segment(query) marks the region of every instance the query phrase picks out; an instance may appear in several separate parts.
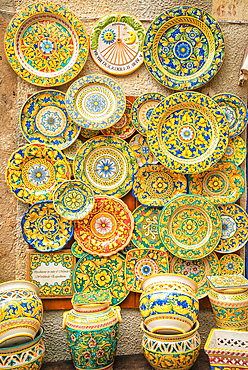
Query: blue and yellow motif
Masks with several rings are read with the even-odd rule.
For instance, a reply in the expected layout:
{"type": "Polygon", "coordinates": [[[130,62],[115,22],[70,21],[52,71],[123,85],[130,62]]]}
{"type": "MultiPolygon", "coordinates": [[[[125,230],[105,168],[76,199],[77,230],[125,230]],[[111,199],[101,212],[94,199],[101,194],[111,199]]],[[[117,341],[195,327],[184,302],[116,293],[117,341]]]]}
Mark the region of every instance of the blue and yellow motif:
{"type": "Polygon", "coordinates": [[[143,165],[150,164],[157,164],[158,162],[156,158],[153,155],[148,145],[146,137],[145,137],[140,134],[136,134],[138,135],[133,136],[129,142],[129,144],[131,147],[136,157],[139,166],[142,167],[143,165]]]}
{"type": "Polygon", "coordinates": [[[243,162],[246,157],[247,152],[246,148],[246,144],[242,138],[238,136],[229,139],[229,142],[224,155],[222,158],[223,161],[229,161],[235,163],[237,167],[238,166],[243,162]]]}
{"type": "Polygon", "coordinates": [[[242,259],[239,255],[235,254],[228,254],[221,257],[220,260],[221,275],[231,275],[242,274],[244,270],[244,263],[242,259]]]}

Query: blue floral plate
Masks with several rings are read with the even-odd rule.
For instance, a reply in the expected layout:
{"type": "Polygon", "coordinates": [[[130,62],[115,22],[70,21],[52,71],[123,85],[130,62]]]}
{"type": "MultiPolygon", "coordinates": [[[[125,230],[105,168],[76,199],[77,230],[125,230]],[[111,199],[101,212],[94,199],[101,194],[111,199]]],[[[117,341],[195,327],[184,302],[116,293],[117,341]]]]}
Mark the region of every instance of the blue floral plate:
{"type": "Polygon", "coordinates": [[[153,155],[148,145],[146,137],[145,137],[140,134],[136,134],[138,135],[133,136],[129,142],[129,144],[135,154],[138,164],[141,167],[146,164],[157,164],[158,162],[156,158],[153,155]]]}
{"type": "Polygon", "coordinates": [[[244,264],[243,260],[239,255],[235,254],[226,254],[220,258],[220,261],[221,275],[230,275],[243,274],[244,270],[244,264]]]}
{"type": "Polygon", "coordinates": [[[237,167],[238,166],[243,162],[246,157],[247,152],[246,145],[246,144],[242,138],[238,136],[232,138],[231,139],[230,137],[229,142],[224,155],[222,158],[223,161],[229,161],[235,163],[237,167]]]}

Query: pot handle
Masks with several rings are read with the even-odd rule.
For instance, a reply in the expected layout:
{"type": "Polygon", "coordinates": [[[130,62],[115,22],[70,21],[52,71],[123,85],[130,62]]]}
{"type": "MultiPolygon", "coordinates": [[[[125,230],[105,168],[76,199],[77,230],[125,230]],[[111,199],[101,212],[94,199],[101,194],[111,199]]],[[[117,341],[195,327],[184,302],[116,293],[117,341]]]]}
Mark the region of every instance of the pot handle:
{"type": "Polygon", "coordinates": [[[121,308],[118,306],[112,308],[114,309],[118,319],[119,323],[122,323],[123,321],[121,315],[121,308]]]}
{"type": "Polygon", "coordinates": [[[66,328],[66,326],[67,316],[70,311],[66,311],[68,312],[64,312],[63,315],[63,320],[62,327],[64,331],[66,328]]]}

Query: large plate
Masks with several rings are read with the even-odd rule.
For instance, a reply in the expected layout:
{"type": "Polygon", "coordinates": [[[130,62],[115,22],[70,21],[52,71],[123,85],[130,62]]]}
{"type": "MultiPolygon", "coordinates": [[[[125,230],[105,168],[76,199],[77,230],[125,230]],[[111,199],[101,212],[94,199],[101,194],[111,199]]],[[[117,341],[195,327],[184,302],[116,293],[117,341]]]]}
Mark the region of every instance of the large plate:
{"type": "Polygon", "coordinates": [[[238,166],[243,162],[246,157],[247,150],[246,148],[246,144],[242,138],[238,136],[229,139],[229,142],[224,155],[222,158],[223,161],[229,161],[234,163],[238,166]]]}
{"type": "Polygon", "coordinates": [[[166,167],[176,172],[187,173],[194,173],[203,171],[214,165],[224,154],[228,144],[229,134],[228,123],[224,114],[219,106],[210,98],[202,94],[194,92],[180,92],[169,96],[160,103],[154,110],[148,124],[148,143],[156,159],[166,167]]]}
{"type": "Polygon", "coordinates": [[[157,81],[165,86],[175,90],[186,90],[195,89],[205,84],[214,77],[222,65],[225,53],[225,45],[224,36],[218,23],[210,14],[203,10],[188,6],[178,6],[163,13],[154,20],[149,27],[145,36],[143,45],[144,61],[148,70],[157,81]]]}
{"type": "Polygon", "coordinates": [[[22,10],[13,17],[6,31],[4,45],[7,59],[15,72],[23,79],[35,85],[42,86],[58,86],[66,83],[76,77],[83,67],[87,59],[89,46],[87,33],[80,19],[76,16],[68,9],[59,4],[42,2],[32,4],[22,10]]]}
{"type": "Polygon", "coordinates": [[[21,201],[27,203],[34,203],[40,201],[52,200],[53,192],[58,185],[66,180],[70,179],[71,173],[70,167],[64,155],[59,151],[41,144],[31,144],[20,148],[12,154],[8,162],[8,166],[5,173],[5,179],[13,194],[21,201]]]}
{"type": "Polygon", "coordinates": [[[215,249],[221,237],[222,227],[221,218],[218,209],[208,200],[203,197],[195,195],[184,195],[174,199],[167,204],[160,213],[158,229],[160,238],[163,243],[169,252],[180,258],[190,260],[196,260],[207,256],[215,249]]]}
{"type": "Polygon", "coordinates": [[[73,163],[73,169],[74,177],[88,184],[96,195],[103,194],[119,198],[122,197],[131,190],[133,182],[133,174],[137,171],[138,167],[135,155],[129,145],[123,140],[113,136],[98,136],[98,137],[90,139],[86,142],[84,144],[77,153],[73,163]]]}
{"type": "Polygon", "coordinates": [[[23,134],[29,143],[39,142],[60,150],[67,148],[75,141],[80,133],[81,127],[76,125],[69,117],[65,108],[65,93],[53,90],[45,90],[34,94],[25,102],[21,110],[19,118],[20,126],[23,134]]]}
{"type": "Polygon", "coordinates": [[[94,130],[100,130],[112,126],[119,121],[125,112],[126,102],[125,94],[119,84],[111,78],[103,75],[94,74],[85,76],[75,81],[68,89],[66,95],[66,108],[69,115],[76,123],[82,127],[94,130]]]}

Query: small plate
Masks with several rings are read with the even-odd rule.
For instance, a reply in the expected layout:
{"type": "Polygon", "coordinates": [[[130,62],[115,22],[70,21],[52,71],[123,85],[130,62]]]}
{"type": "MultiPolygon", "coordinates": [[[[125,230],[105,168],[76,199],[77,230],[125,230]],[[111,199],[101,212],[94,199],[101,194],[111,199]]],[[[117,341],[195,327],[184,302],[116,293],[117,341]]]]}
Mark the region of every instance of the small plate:
{"type": "Polygon", "coordinates": [[[185,175],[181,174],[175,173],[167,169],[162,165],[143,165],[133,176],[133,185],[132,194],[142,205],[147,206],[165,206],[167,202],[176,197],[187,193],[187,179],[185,175]]]}
{"type": "Polygon", "coordinates": [[[132,109],[131,114],[132,122],[135,127],[140,134],[144,136],[147,136],[147,132],[148,124],[149,120],[154,109],[162,100],[166,98],[167,97],[159,93],[154,92],[150,92],[142,95],[137,98],[134,103],[132,109]]]}
{"type": "Polygon", "coordinates": [[[141,293],[142,291],[141,285],[144,279],[145,279],[152,275],[161,274],[165,274],[169,272],[168,259],[167,252],[154,249],[135,249],[128,252],[126,256],[126,267],[125,274],[127,289],[131,291],[141,293]]]}
{"type": "Polygon", "coordinates": [[[223,253],[231,253],[236,251],[240,249],[245,245],[248,240],[248,232],[247,234],[248,226],[248,215],[243,209],[243,208],[236,204],[217,206],[221,216],[222,226],[222,233],[220,241],[215,250],[216,252],[223,253]]]}
{"type": "Polygon", "coordinates": [[[245,104],[238,96],[231,94],[226,93],[224,94],[219,94],[212,97],[212,98],[221,108],[225,114],[229,124],[229,137],[235,137],[243,132],[247,125],[248,117],[248,112],[247,108],[245,104]]]}
{"type": "Polygon", "coordinates": [[[94,206],[91,212],[81,220],[75,221],[75,227],[74,238],[85,251],[94,255],[103,256],[110,256],[123,249],[130,242],[134,225],[133,217],[131,212],[123,201],[113,197],[103,196],[96,196],[94,206]]]}
{"type": "Polygon", "coordinates": [[[74,177],[88,184],[96,195],[102,194],[110,196],[114,196],[118,198],[122,197],[131,190],[133,183],[133,175],[138,169],[136,158],[130,146],[125,141],[114,136],[98,136],[98,137],[87,140],[79,151],[78,151],[73,163],[73,169],[74,177]]]}
{"type": "Polygon", "coordinates": [[[189,192],[192,194],[197,194],[203,196],[208,199],[213,203],[217,205],[234,203],[241,197],[245,190],[245,181],[244,174],[243,170],[238,167],[233,163],[224,161],[220,161],[217,163],[208,170],[198,174],[190,175],[189,178],[189,192]]]}
{"type": "Polygon", "coordinates": [[[66,104],[66,108],[69,115],[75,123],[87,129],[98,130],[104,129],[112,126],[119,121],[125,112],[126,102],[125,94],[119,84],[109,77],[101,75],[94,74],[83,77],[73,82],[67,91],[65,100],[66,104]]]}
{"type": "Polygon", "coordinates": [[[153,155],[148,145],[146,137],[145,137],[140,134],[136,134],[138,135],[133,136],[129,143],[130,146],[134,152],[139,166],[142,167],[143,165],[150,164],[157,164],[158,162],[154,156],[153,155]]]}
{"type": "Polygon", "coordinates": [[[53,90],[45,90],[34,94],[25,102],[21,110],[19,118],[20,126],[23,134],[27,141],[30,143],[38,142],[60,150],[67,148],[76,140],[80,133],[81,128],[74,123],[69,117],[65,108],[65,93],[53,90]]]}
{"type": "Polygon", "coordinates": [[[244,276],[240,274],[235,274],[237,275],[231,275],[213,276],[209,276],[207,277],[214,290],[218,291],[222,291],[232,289],[248,289],[248,281],[244,276]]]}
{"type": "Polygon", "coordinates": [[[83,142],[81,140],[77,139],[74,143],[65,149],[64,148],[63,153],[66,157],[68,159],[73,161],[78,150],[83,146],[83,142]]]}
{"type": "Polygon", "coordinates": [[[229,275],[242,274],[244,270],[244,263],[241,257],[236,254],[229,254],[221,257],[220,260],[221,275],[229,275]]]}
{"type": "Polygon", "coordinates": [[[47,146],[40,144],[31,144],[20,148],[12,154],[8,162],[8,166],[5,173],[5,179],[13,194],[20,200],[25,203],[34,203],[40,201],[52,200],[53,192],[56,187],[62,182],[69,179],[71,175],[70,166],[66,160],[65,156],[59,151],[47,146]]]}
{"type": "Polygon", "coordinates": [[[77,263],[74,269],[72,278],[74,290],[76,292],[90,292],[98,290],[109,290],[112,298],[112,305],[118,305],[128,296],[129,292],[127,289],[125,281],[125,257],[120,253],[115,254],[107,258],[105,257],[94,256],[86,252],[77,263]]]}
{"type": "Polygon", "coordinates": [[[197,260],[207,256],[215,249],[220,239],[222,230],[221,218],[218,210],[210,201],[203,197],[196,195],[183,195],[176,198],[167,203],[160,213],[158,229],[160,238],[167,250],[177,257],[189,260],[197,260]]]}
{"type": "Polygon", "coordinates": [[[235,163],[237,167],[238,166],[243,162],[246,157],[247,152],[246,147],[246,145],[244,141],[241,137],[237,136],[230,139],[224,155],[222,158],[223,161],[229,161],[235,163]]]}
{"type": "Polygon", "coordinates": [[[71,251],[74,257],[78,258],[79,260],[85,253],[85,252],[81,246],[75,241],[72,245],[71,247],[71,251]]]}
{"type": "Polygon", "coordinates": [[[83,127],[81,127],[81,136],[87,139],[97,136],[101,134],[101,131],[99,130],[95,130],[87,129],[83,127]]]}
{"type": "Polygon", "coordinates": [[[55,210],[52,201],[47,202],[38,202],[32,205],[24,215],[21,222],[22,231],[25,241],[39,252],[53,252],[62,249],[73,236],[74,229],[72,221],[67,220],[60,216],[55,210]]]}
{"type": "Polygon", "coordinates": [[[94,205],[94,196],[92,191],[90,187],[82,182],[78,180],[70,180],[64,182],[58,186],[55,190],[53,194],[53,202],[56,212],[66,219],[73,220],[83,219],[92,209],[94,205]]]}

